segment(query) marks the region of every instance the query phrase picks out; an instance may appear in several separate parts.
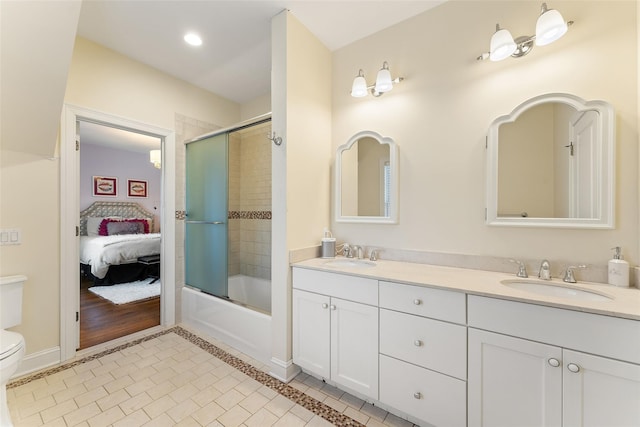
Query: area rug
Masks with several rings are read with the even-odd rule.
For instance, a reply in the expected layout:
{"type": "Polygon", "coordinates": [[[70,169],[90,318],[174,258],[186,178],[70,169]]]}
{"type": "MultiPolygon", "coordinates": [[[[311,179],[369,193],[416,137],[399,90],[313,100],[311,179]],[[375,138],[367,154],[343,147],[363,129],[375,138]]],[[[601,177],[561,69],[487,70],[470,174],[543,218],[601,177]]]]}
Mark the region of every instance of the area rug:
{"type": "Polygon", "coordinates": [[[98,286],[90,287],[88,290],[99,296],[108,300],[115,304],[123,304],[155,297],[160,295],[161,283],[157,280],[153,283],[149,283],[154,280],[151,278],[140,281],[106,286],[98,286]]]}

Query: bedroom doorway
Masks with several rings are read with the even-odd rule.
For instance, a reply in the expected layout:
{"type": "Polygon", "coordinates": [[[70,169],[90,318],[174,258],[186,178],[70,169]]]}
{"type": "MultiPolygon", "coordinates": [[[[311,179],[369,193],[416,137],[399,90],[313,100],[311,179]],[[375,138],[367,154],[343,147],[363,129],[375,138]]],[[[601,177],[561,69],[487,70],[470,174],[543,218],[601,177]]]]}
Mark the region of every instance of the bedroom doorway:
{"type": "MultiPolygon", "coordinates": [[[[100,221],[102,226],[113,233],[109,238],[120,238],[120,234],[129,234],[117,229],[137,227],[138,232],[130,234],[152,234],[144,232],[144,221],[135,221],[146,212],[150,214],[149,231],[162,231],[159,253],[136,255],[130,264],[139,264],[140,273],[149,283],[157,276],[156,282],[160,284],[160,297],[155,302],[153,324],[170,325],[175,324],[175,265],[171,262],[159,263],[160,259],[175,260],[175,224],[172,217],[175,206],[175,196],[169,189],[174,188],[175,176],[174,154],[175,150],[175,133],[170,130],[75,106],[65,105],[62,118],[60,156],[61,214],[60,218],[61,240],[61,267],[60,271],[61,297],[60,361],[65,361],[74,357],[77,350],[91,345],[80,343],[82,322],[80,298],[82,280],[79,273],[80,245],[80,233],[88,225],[80,220],[82,186],[87,187],[93,204],[98,203],[132,205],[142,209],[143,214],[92,212],[89,217],[118,217],[119,221],[100,221]],[[129,172],[120,170],[112,173],[99,167],[108,161],[105,155],[97,155],[102,160],[92,166],[94,170],[90,171],[87,185],[86,171],[82,171],[80,148],[83,144],[83,125],[90,127],[95,125],[116,131],[125,131],[139,135],[152,136],[159,142],[162,155],[159,181],[141,175],[142,163],[129,172]],[[149,207],[142,206],[141,200],[148,202],[149,207]],[[153,187],[156,195],[152,196],[153,187]]],[[[127,303],[119,304],[111,303],[110,329],[118,329],[117,334],[126,335],[132,333],[127,324],[139,324],[138,329],[146,329],[150,325],[115,310],[124,308],[127,303]],[[117,326],[118,320],[126,319],[117,326]]],[[[144,159],[144,167],[154,169],[148,149],[147,153],[139,153],[139,157],[144,159]]],[[[102,275],[98,269],[94,275],[89,267],[91,283],[102,275]]],[[[118,162],[123,164],[135,156],[129,152],[118,162]]],[[[97,314],[93,322],[104,323],[104,318],[97,314]]],[[[92,293],[102,304],[107,300],[92,293]]],[[[112,336],[97,338],[108,342],[112,336]]],[[[139,310],[128,310],[138,315],[139,310]]],[[[110,280],[109,286],[118,280],[110,280]]]]}
{"type": "Polygon", "coordinates": [[[80,210],[80,278],[79,351],[84,349],[156,326],[160,325],[160,294],[161,290],[160,263],[161,235],[160,231],[161,181],[161,138],[103,124],[79,120],[78,127],[80,146],[79,194],[80,210]]]}

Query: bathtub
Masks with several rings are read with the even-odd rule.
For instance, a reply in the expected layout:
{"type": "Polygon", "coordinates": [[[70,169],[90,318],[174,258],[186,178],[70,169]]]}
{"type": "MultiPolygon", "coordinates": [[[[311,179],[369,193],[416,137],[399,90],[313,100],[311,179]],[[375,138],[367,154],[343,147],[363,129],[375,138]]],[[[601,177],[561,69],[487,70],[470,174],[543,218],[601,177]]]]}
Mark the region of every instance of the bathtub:
{"type": "Polygon", "coordinates": [[[267,313],[271,313],[271,281],[269,280],[251,277],[243,275],[235,275],[228,278],[228,288],[229,298],[232,300],[267,313]]]}
{"type": "Polygon", "coordinates": [[[182,322],[193,329],[215,338],[265,364],[270,364],[271,356],[271,316],[266,314],[205,293],[199,290],[185,286],[182,290],[182,322]]]}

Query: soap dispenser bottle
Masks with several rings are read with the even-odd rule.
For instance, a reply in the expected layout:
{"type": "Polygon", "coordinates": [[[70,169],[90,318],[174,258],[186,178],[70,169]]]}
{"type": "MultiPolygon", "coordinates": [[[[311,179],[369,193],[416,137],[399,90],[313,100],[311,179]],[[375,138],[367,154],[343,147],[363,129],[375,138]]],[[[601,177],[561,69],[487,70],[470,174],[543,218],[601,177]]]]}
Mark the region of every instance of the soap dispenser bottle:
{"type": "Polygon", "coordinates": [[[630,287],[629,276],[629,263],[625,260],[621,254],[621,248],[618,246],[611,249],[615,250],[613,258],[608,263],[608,284],[623,287],[630,287]]]}

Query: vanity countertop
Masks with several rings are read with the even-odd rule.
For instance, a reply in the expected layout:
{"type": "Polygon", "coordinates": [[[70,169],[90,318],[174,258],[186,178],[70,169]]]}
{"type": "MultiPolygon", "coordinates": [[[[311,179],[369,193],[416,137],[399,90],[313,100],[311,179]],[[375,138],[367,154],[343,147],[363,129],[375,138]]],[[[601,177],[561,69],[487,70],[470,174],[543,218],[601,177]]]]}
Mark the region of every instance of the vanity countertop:
{"type": "MultiPolygon", "coordinates": [[[[636,320],[640,320],[640,290],[636,288],[622,288],[604,284],[579,281],[575,284],[567,284],[556,278],[547,283],[571,287],[606,295],[614,299],[603,301],[576,300],[562,297],[533,294],[524,290],[514,289],[501,284],[501,281],[518,279],[515,274],[414,263],[384,260],[378,260],[373,267],[326,266],[328,259],[315,258],[295,263],[292,266],[342,274],[385,280],[407,284],[444,289],[472,294],[560,308],[636,320]]],[[[538,281],[537,276],[522,280],[538,281]]]]}

